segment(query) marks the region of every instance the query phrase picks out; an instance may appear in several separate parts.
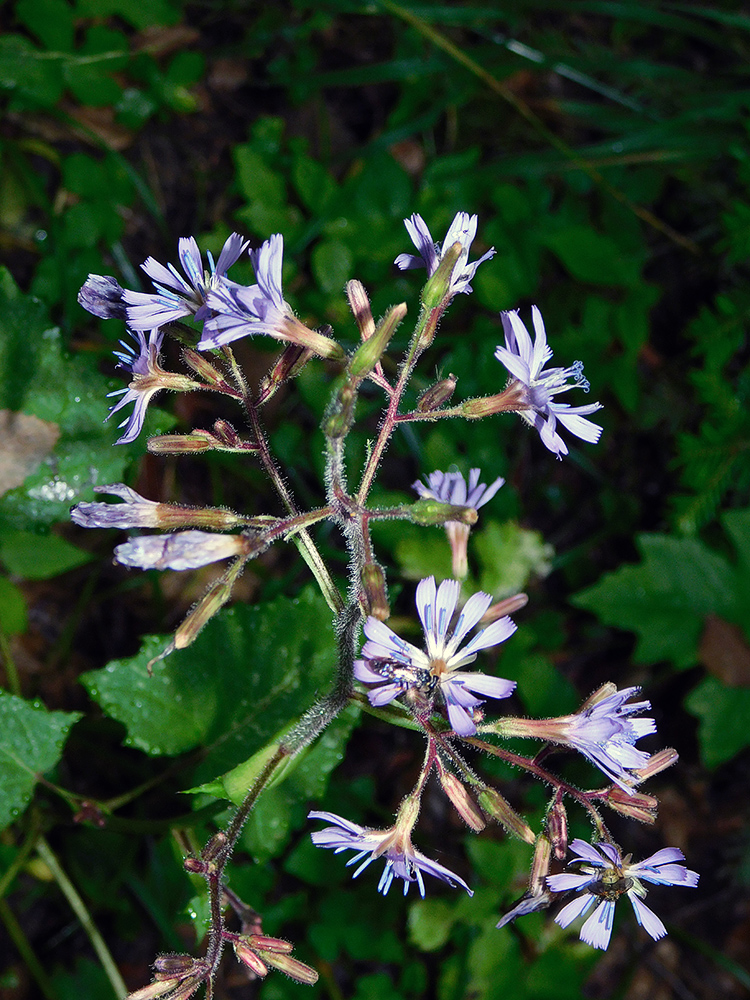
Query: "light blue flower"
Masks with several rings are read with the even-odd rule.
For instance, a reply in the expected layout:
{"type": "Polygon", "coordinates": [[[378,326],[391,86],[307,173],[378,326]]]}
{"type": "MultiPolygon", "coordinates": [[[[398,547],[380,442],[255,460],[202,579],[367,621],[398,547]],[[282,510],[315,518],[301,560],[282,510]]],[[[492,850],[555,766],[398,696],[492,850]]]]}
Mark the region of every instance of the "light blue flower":
{"type": "Polygon", "coordinates": [[[458,292],[469,294],[472,290],[470,283],[479,265],[494,256],[496,250],[492,248],[477,260],[469,265],[468,258],[471,244],[476,235],[477,227],[477,216],[460,211],[454,218],[443,241],[442,248],[435,243],[429,229],[420,214],[414,214],[404,222],[410,237],[419,252],[419,256],[404,253],[399,255],[393,263],[401,270],[426,267],[429,278],[435,273],[445,252],[457,241],[462,245],[462,251],[452,273],[449,289],[450,298],[458,292]]]}

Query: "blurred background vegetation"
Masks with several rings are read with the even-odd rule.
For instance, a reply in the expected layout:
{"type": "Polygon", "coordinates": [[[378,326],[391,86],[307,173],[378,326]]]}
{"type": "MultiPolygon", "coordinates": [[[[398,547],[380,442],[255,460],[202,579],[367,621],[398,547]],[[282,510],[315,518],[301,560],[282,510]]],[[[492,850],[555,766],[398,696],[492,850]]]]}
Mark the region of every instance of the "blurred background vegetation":
{"type": "MultiPolygon", "coordinates": [[[[402,299],[416,316],[419,276],[395,272],[391,261],[410,246],[401,220],[418,210],[439,239],[457,210],[479,214],[478,245],[499,251],[476,275],[474,295],[455,302],[413,387],[416,395],[440,373],[458,375],[457,399],[500,390],[505,376],[492,354],[501,337],[498,310],[539,304],[558,363],[584,362],[605,429],[599,446],[576,446],[558,463],[516,419],[417,428],[396,437],[385,464],[380,495],[407,497],[417,476],[453,465],[508,479],[472,534],[472,581],[500,597],[525,586],[531,599],[501,660],[502,675],[519,679],[518,712],[567,712],[603,681],[643,685],[656,710],[660,745],[677,746],[681,763],[656,781],[663,807],[655,829],[614,824],[624,849],[642,857],[667,844],[681,846],[702,877],[699,890],[654,901],[671,934],[656,946],[624,918],[606,956],[597,956],[542,914],[497,932],[497,916],[524,890],[529,853],[494,829],[470,838],[434,790],[420,820],[419,847],[463,874],[477,890],[472,901],[431,885],[427,900],[377,897],[371,871],[352,885],[340,859],[312,850],[304,817],[310,804],[373,825],[387,822],[422,761],[418,738],[351,713],[256,810],[233,869],[233,886],[322,973],[314,990],[272,977],[260,987],[231,969],[219,988],[226,997],[416,998],[743,997],[750,987],[750,847],[747,782],[750,736],[750,372],[748,347],[750,223],[750,17],[743,3],[565,0],[429,3],[221,0],[9,0],[0,41],[0,252],[0,545],[0,994],[6,998],[109,997],[144,984],[157,950],[194,950],[205,928],[200,888],[181,868],[181,859],[227,815],[226,787],[210,782],[248,757],[327,682],[331,645],[315,624],[328,616],[291,551],[276,549],[249,565],[229,609],[187,650],[146,675],[145,664],[205,588],[211,573],[139,574],[111,565],[115,532],[82,532],[68,523],[68,508],[98,484],[126,481],[148,497],[277,513],[259,470],[225,458],[156,460],[138,443],[114,449],[105,393],[122,385],[111,352],[123,328],[93,320],[75,302],[87,273],[114,274],[125,287],[144,287],[139,265],[148,255],[175,262],[178,237],[192,235],[215,252],[233,229],[258,242],[283,231],[287,296],[306,321],[330,323],[347,345],[357,339],[341,290],[351,276],[368,286],[376,314],[402,299]]],[[[317,428],[335,370],[314,361],[269,410],[271,438],[302,506],[319,503],[322,441],[317,428]]],[[[411,615],[414,578],[450,570],[443,532],[388,526],[376,535],[398,616],[411,615]]],[[[224,413],[202,396],[160,400],[146,431],[206,427],[224,413]]],[[[513,774],[497,772],[517,808],[538,820],[544,797],[513,774]]],[[[239,358],[255,378],[273,361],[273,348],[257,340],[238,343],[239,358]]],[[[374,390],[361,404],[362,430],[351,437],[355,470],[380,405],[374,390]]],[[[318,543],[344,578],[340,539],[322,532],[318,543]]],[[[231,277],[250,280],[249,264],[240,262],[231,277]]]]}

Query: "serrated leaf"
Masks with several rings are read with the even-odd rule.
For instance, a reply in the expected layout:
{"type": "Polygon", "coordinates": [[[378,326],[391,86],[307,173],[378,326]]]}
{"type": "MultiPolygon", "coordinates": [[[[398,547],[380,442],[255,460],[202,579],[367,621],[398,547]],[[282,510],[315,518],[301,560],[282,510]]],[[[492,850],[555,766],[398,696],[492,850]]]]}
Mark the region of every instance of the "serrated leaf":
{"type": "Polygon", "coordinates": [[[700,720],[698,735],[701,757],[707,767],[714,768],[728,761],[741,750],[750,745],[750,689],[726,686],[712,676],[704,680],[685,700],[686,709],[700,720]]]}
{"type": "Polygon", "coordinates": [[[200,746],[209,749],[208,759],[199,766],[195,776],[199,782],[213,778],[256,753],[291,719],[300,716],[313,702],[318,691],[326,691],[334,676],[335,651],[330,614],[322,598],[309,589],[295,600],[284,598],[254,607],[237,606],[214,617],[191,647],[174,653],[156,665],[150,677],[146,664],[166,646],[170,637],[148,637],[136,657],[112,661],[107,667],[83,675],[82,680],[90,694],[109,715],[127,727],[127,743],[153,755],[175,755],[200,746]]]}
{"type": "Polygon", "coordinates": [[[639,637],[634,657],[639,663],[652,663],[667,659],[682,669],[697,662],[698,643],[705,615],[712,613],[721,615],[732,605],[736,582],[735,574],[728,562],[695,539],[680,539],[665,535],[640,535],[637,544],[644,561],[636,566],[625,566],[604,576],[595,585],[571,597],[572,604],[594,612],[605,624],[636,632],[639,637]]]}
{"type": "Polygon", "coordinates": [[[0,770],[3,778],[0,782],[0,831],[19,816],[30,800],[38,778],[55,766],[59,759],[70,728],[81,717],[80,713],[52,712],[0,690],[0,770]]]}

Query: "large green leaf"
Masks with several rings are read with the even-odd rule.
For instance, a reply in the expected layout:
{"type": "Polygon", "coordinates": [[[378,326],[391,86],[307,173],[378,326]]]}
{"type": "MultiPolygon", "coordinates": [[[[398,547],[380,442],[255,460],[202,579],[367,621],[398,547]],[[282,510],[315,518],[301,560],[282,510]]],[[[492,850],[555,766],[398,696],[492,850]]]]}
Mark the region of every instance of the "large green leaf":
{"type": "Polygon", "coordinates": [[[0,690],[0,813],[0,829],[4,828],[18,816],[30,801],[34,787],[39,777],[53,768],[60,758],[65,740],[71,727],[80,717],[80,713],[49,712],[40,705],[34,704],[0,690]]]}
{"type": "Polygon", "coordinates": [[[639,536],[637,544],[644,561],[637,566],[625,566],[601,578],[596,584],[574,596],[571,603],[595,613],[604,623],[638,633],[638,641],[634,656],[639,663],[652,663],[667,659],[682,668],[697,663],[698,645],[706,614],[713,613],[734,619],[733,611],[738,576],[728,562],[695,539],[652,534],[639,536]]]}
{"type": "Polygon", "coordinates": [[[90,694],[110,716],[123,723],[127,730],[126,743],[153,755],[174,755],[203,746],[209,753],[195,775],[203,782],[250,758],[291,721],[300,716],[332,682],[335,668],[335,649],[329,609],[315,592],[308,590],[295,600],[284,598],[254,607],[238,606],[215,616],[191,647],[177,651],[155,665],[151,676],[146,664],[167,646],[168,636],[148,637],[137,656],[112,662],[103,669],[84,674],[82,680],[90,694]]]}
{"type": "Polygon", "coordinates": [[[726,686],[714,677],[708,677],[686,697],[685,707],[700,720],[698,736],[702,759],[707,767],[713,768],[729,760],[737,753],[750,744],[750,689],[726,686]]]}

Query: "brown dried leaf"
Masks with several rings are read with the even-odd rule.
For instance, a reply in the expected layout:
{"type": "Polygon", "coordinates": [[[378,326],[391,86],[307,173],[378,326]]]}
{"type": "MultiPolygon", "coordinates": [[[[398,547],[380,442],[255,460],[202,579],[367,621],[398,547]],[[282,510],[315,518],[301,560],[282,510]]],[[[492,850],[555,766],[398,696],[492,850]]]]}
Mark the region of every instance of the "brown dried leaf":
{"type": "Polygon", "coordinates": [[[737,626],[729,623],[714,615],[708,615],[699,648],[700,660],[711,674],[728,686],[737,687],[750,687],[750,647],[741,629],[737,626]]]}
{"type": "Polygon", "coordinates": [[[7,410],[0,410],[0,496],[23,483],[27,476],[33,472],[57,442],[60,432],[59,427],[55,424],[24,413],[17,413],[7,410]]]}

